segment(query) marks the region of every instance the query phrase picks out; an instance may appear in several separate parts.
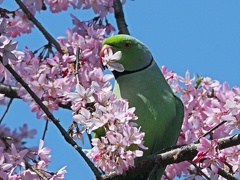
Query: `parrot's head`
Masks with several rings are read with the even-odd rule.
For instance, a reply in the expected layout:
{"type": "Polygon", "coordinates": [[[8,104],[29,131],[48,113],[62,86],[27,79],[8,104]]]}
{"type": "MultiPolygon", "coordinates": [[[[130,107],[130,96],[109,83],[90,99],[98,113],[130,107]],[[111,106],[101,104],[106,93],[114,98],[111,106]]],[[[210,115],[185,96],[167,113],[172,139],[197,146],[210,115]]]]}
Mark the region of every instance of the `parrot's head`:
{"type": "Polygon", "coordinates": [[[100,52],[100,57],[104,57],[104,51],[107,49],[111,48],[113,52],[114,53],[118,51],[122,51],[122,56],[118,63],[122,64],[126,72],[127,71],[134,71],[145,67],[148,66],[152,59],[152,57],[151,53],[147,47],[141,42],[132,36],[120,34],[121,35],[116,35],[108,38],[103,42],[103,46],[100,52]]]}

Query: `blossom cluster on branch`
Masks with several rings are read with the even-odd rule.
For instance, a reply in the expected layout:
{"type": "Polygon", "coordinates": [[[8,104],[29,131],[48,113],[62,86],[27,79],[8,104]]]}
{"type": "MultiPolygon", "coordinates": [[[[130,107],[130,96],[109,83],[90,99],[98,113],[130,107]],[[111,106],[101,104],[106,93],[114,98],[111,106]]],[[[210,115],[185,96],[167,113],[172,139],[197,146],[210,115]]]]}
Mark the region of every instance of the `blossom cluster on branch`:
{"type": "Polygon", "coordinates": [[[31,147],[25,148],[24,143],[25,139],[33,138],[36,133],[36,129],[29,130],[27,124],[25,124],[19,128],[19,131],[16,129],[12,131],[4,125],[0,126],[0,175],[1,179],[38,179],[39,175],[34,172],[34,169],[41,169],[40,174],[48,178],[53,180],[59,179],[63,179],[64,175],[66,172],[65,167],[61,168],[58,172],[54,173],[48,171],[48,166],[51,161],[51,155],[50,157],[51,148],[43,147],[44,141],[40,139],[39,147],[31,147]]]}
{"type": "MultiPolygon", "coordinates": [[[[49,8],[51,12],[56,13],[67,10],[71,7],[75,9],[92,9],[97,16],[87,21],[80,21],[77,16],[71,15],[74,28],[66,29],[66,36],[57,37],[57,42],[60,46],[62,52],[54,50],[54,43],[49,40],[49,43],[36,50],[32,50],[26,47],[23,51],[17,51],[17,43],[12,39],[24,33],[30,33],[36,22],[30,20],[26,12],[19,8],[14,11],[0,8],[0,55],[1,59],[0,68],[0,81],[5,84],[17,87],[18,96],[24,101],[28,102],[31,111],[36,113],[37,118],[49,119],[40,107],[22,86],[4,66],[10,65],[29,86],[51,112],[58,110],[61,106],[71,107],[73,114],[73,121],[68,130],[69,135],[75,140],[79,139],[84,142],[83,133],[94,134],[91,140],[92,149],[87,152],[88,157],[94,161],[96,166],[100,168],[107,174],[113,172],[120,174],[134,166],[134,159],[143,155],[145,149],[144,142],[144,134],[138,126],[134,107],[129,107],[127,100],[116,97],[112,92],[112,85],[110,81],[114,76],[105,73],[98,55],[103,41],[107,36],[116,30],[108,21],[106,15],[114,12],[113,5],[113,0],[58,0],[54,1],[46,0],[23,0],[24,5],[32,15],[49,8]]],[[[240,103],[240,88],[236,87],[230,88],[227,83],[221,83],[208,77],[195,77],[191,78],[188,70],[185,77],[178,76],[174,71],[168,71],[166,67],[162,67],[162,71],[166,79],[173,89],[181,98],[185,107],[185,116],[181,133],[178,140],[178,145],[200,142],[197,156],[191,161],[168,165],[162,179],[171,179],[176,176],[180,177],[184,174],[186,179],[203,179],[207,177],[214,179],[219,179],[219,168],[235,176],[240,170],[240,158],[238,154],[240,146],[236,146],[225,149],[218,149],[217,139],[231,135],[239,130],[240,103]]],[[[39,148],[25,148],[22,138],[32,138],[36,131],[28,129],[26,125],[20,128],[20,132],[12,131],[4,125],[0,125],[0,177],[6,178],[36,178],[63,179],[66,172],[65,167],[54,173],[50,172],[47,166],[50,161],[50,148],[43,147],[44,141],[40,140],[39,148]]],[[[122,53],[108,52],[102,62],[111,69],[122,71],[124,67],[116,63],[122,53]]],[[[9,99],[0,93],[0,104],[7,104],[9,99]]]]}
{"type": "Polygon", "coordinates": [[[233,175],[238,174],[240,169],[239,166],[240,158],[239,154],[240,150],[240,145],[220,150],[217,143],[217,139],[229,136],[237,133],[239,129],[240,105],[240,87],[235,87],[231,88],[225,81],[222,85],[219,81],[214,80],[209,77],[199,77],[195,76],[191,79],[189,70],[186,72],[185,77],[178,76],[174,71],[168,71],[166,67],[162,67],[162,71],[166,79],[176,93],[179,94],[185,107],[185,114],[181,132],[177,144],[179,145],[188,144],[199,141],[200,145],[197,147],[198,153],[191,163],[185,161],[181,163],[169,165],[166,169],[165,174],[162,179],[168,178],[172,178],[176,176],[180,177],[182,174],[186,174],[186,179],[204,179],[204,174],[212,179],[219,179],[218,170],[220,168],[233,175]]]}

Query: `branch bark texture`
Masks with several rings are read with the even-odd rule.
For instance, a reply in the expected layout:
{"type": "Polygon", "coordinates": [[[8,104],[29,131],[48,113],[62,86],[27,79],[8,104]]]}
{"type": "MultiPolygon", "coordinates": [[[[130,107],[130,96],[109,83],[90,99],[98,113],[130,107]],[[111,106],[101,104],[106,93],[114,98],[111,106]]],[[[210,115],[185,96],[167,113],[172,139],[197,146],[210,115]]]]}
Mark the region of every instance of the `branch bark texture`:
{"type": "Polygon", "coordinates": [[[127,27],[127,24],[125,20],[122,4],[120,0],[114,0],[114,7],[115,17],[119,31],[119,34],[125,34],[130,35],[130,33],[127,27]]]}

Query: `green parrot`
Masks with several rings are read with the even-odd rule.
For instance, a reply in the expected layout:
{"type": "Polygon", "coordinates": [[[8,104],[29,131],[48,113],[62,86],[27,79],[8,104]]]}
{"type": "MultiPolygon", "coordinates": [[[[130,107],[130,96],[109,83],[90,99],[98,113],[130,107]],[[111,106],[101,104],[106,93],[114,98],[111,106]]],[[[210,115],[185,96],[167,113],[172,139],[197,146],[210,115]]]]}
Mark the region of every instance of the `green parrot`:
{"type": "MultiPolygon", "coordinates": [[[[130,107],[136,107],[135,113],[138,117],[137,123],[141,127],[141,131],[145,132],[144,145],[148,147],[148,150],[144,151],[144,155],[138,160],[140,160],[165,148],[175,145],[181,129],[184,113],[184,107],[181,100],[176,95],[166,81],[161,71],[155,62],[149,49],[141,42],[132,36],[126,35],[116,35],[106,39],[103,43],[103,46],[99,55],[102,56],[105,49],[111,48],[113,52],[122,51],[122,57],[118,62],[123,65],[125,71],[121,72],[113,71],[115,78],[115,83],[113,92],[119,97],[126,99],[128,99],[130,107]]],[[[161,178],[165,168],[161,168],[150,178],[158,180],[161,178]]],[[[147,179],[148,175],[140,175],[137,179],[147,179]]]]}

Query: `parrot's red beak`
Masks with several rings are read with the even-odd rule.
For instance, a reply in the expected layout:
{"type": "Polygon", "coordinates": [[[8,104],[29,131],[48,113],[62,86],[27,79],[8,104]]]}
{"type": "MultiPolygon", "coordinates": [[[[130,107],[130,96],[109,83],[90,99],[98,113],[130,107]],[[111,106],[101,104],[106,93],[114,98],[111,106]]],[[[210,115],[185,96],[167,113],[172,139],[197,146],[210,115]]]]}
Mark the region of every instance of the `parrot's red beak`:
{"type": "Polygon", "coordinates": [[[105,55],[104,51],[110,48],[110,50],[111,48],[114,54],[114,51],[112,47],[113,46],[108,45],[104,45],[100,51],[99,56],[100,54],[100,60],[102,65],[102,59],[105,55]]]}

